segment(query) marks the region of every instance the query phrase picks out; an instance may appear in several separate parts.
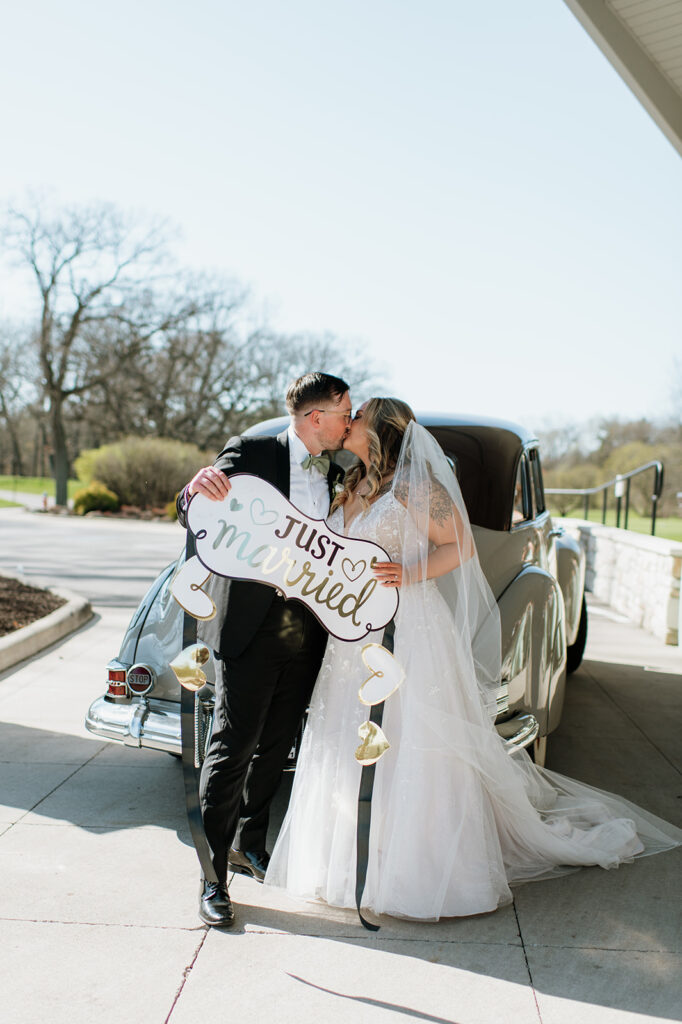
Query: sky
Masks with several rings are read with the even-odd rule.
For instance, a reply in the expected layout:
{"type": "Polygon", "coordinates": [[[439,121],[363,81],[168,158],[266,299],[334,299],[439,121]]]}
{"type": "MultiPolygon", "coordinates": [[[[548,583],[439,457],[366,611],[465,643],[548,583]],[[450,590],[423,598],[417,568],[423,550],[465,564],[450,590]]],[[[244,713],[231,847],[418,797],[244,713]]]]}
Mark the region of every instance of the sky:
{"type": "MultiPolygon", "coordinates": [[[[175,253],[181,264],[235,276],[251,288],[256,307],[281,331],[330,331],[381,369],[387,389],[419,409],[494,415],[534,426],[606,417],[663,417],[671,410],[675,357],[682,354],[682,160],[561,0],[380,0],[194,1],[121,0],[114,6],[71,0],[7,6],[0,41],[0,206],[23,203],[28,191],[50,190],[55,203],[107,201],[144,216],[167,218],[180,230],[175,253]]],[[[18,292],[6,274],[0,290],[0,316],[16,315],[18,292]]]]}

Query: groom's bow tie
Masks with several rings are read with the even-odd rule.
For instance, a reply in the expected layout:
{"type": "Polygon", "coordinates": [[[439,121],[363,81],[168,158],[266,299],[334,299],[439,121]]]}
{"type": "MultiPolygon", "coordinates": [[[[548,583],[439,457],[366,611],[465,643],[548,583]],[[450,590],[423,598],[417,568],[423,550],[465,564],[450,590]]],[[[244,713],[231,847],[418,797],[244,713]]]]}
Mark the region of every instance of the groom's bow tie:
{"type": "Polygon", "coordinates": [[[321,474],[325,476],[328,474],[331,464],[331,458],[327,455],[320,455],[314,456],[309,454],[302,460],[301,465],[304,470],[308,471],[315,467],[321,474]]]}

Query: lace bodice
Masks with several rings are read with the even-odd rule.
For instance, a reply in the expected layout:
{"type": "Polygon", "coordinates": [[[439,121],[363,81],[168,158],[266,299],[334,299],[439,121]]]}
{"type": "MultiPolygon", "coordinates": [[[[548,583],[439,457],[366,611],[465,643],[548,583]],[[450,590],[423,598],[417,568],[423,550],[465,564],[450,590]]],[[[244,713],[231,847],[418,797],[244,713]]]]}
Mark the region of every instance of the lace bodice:
{"type": "Polygon", "coordinates": [[[393,492],[389,491],[374,502],[370,507],[353,518],[347,530],[344,524],[344,513],[343,506],[336,509],[328,519],[329,526],[341,535],[372,541],[380,545],[388,552],[391,560],[399,561],[401,553],[401,529],[406,510],[402,504],[394,497],[393,492]]]}

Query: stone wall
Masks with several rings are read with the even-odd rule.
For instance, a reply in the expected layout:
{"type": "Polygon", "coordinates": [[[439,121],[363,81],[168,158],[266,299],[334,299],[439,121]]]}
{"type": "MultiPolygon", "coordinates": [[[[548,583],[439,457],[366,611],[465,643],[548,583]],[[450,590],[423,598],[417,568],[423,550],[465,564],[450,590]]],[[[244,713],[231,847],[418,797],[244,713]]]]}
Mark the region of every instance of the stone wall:
{"type": "Polygon", "coordinates": [[[586,589],[635,623],[671,645],[682,644],[680,633],[680,581],[682,570],[682,544],[676,542],[576,519],[556,519],[572,535],[578,538],[587,555],[586,589]]]}

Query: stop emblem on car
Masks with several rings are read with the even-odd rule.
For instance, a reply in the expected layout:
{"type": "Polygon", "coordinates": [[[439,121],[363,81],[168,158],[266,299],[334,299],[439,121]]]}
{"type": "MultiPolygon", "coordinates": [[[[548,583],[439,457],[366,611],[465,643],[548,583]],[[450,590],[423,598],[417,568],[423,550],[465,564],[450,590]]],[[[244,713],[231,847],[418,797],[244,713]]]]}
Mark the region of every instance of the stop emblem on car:
{"type": "Polygon", "coordinates": [[[135,664],[128,670],[126,682],[129,688],[134,694],[142,695],[148,692],[152,687],[154,683],[154,673],[148,666],[140,664],[135,664]]]}

